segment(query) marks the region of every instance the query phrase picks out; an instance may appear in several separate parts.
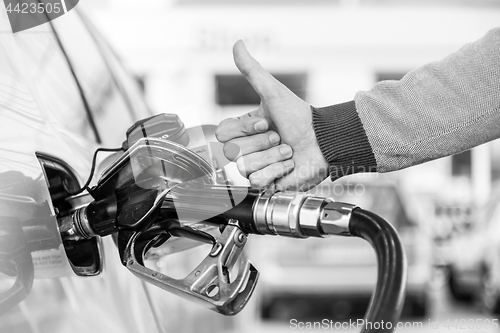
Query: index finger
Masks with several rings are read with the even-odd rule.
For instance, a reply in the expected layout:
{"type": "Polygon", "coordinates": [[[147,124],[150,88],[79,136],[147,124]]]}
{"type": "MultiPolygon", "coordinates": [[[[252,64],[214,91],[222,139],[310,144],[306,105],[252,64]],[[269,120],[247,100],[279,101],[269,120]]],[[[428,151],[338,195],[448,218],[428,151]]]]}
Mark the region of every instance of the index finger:
{"type": "Polygon", "coordinates": [[[218,126],[215,132],[215,135],[218,140],[223,143],[235,138],[248,136],[260,133],[267,131],[269,125],[267,119],[260,117],[254,116],[252,117],[230,118],[222,121],[218,126]]]}

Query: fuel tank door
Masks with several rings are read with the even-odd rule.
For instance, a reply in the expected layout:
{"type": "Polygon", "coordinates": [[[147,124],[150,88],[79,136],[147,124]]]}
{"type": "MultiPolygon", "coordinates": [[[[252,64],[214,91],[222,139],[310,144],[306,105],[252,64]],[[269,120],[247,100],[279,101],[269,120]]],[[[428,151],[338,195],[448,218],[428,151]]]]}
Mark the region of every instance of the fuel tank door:
{"type": "MultiPolygon", "coordinates": [[[[71,197],[71,193],[76,192],[80,187],[74,171],[68,164],[61,160],[52,156],[42,153],[36,153],[37,157],[43,168],[45,175],[53,206],[56,212],[58,220],[69,215],[82,205],[86,204],[93,199],[87,193],[71,197]]],[[[64,240],[63,242],[67,257],[74,273],[79,276],[94,276],[101,273],[103,266],[103,259],[100,238],[92,238],[93,239],[75,241],[69,240],[64,240]]]]}

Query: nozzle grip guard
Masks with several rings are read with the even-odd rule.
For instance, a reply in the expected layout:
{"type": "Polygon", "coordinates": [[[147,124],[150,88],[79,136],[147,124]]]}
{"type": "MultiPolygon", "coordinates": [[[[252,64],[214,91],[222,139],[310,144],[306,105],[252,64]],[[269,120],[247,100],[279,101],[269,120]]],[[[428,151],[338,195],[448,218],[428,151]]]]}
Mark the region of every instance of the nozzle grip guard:
{"type": "Polygon", "coordinates": [[[149,247],[156,240],[140,241],[141,232],[127,233],[130,237],[125,245],[122,236],[118,243],[125,247],[122,258],[123,264],[136,276],[158,287],[183,298],[200,304],[218,313],[231,316],[240,312],[248,302],[256,285],[259,273],[253,265],[242,253],[246,240],[246,235],[236,224],[228,224],[214,245],[209,255],[188,275],[182,279],[176,279],[146,267],[143,263],[143,258],[149,247]],[[231,277],[230,273],[235,265],[239,265],[237,277],[231,277]]]}

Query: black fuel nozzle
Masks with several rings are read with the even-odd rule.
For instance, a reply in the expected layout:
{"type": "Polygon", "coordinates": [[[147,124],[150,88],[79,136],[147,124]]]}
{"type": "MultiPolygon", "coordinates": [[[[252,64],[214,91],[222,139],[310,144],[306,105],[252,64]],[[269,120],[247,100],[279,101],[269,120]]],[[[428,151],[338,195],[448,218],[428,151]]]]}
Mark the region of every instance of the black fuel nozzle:
{"type": "MultiPolygon", "coordinates": [[[[258,272],[244,254],[243,250],[246,243],[246,234],[238,223],[220,216],[220,210],[224,211],[226,206],[219,207],[213,212],[195,217],[186,222],[186,215],[181,206],[165,211],[163,203],[168,200],[176,203],[176,197],[172,190],[182,186],[194,186],[195,190],[216,183],[216,174],[213,166],[199,154],[185,147],[190,140],[178,116],[165,114],[146,119],[135,124],[127,132],[127,140],[123,145],[126,152],[103,172],[97,184],[88,190],[94,201],[84,207],[76,209],[71,215],[59,219],[59,229],[64,240],[73,240],[78,245],[77,241],[117,233],[116,243],[122,264],[139,278],[187,299],[194,301],[224,315],[233,315],[242,310],[250,298],[258,279],[258,272]],[[200,242],[213,244],[213,248],[196,269],[183,279],[174,279],[162,273],[149,269],[144,262],[150,252],[170,247],[179,250],[175,241],[176,237],[181,243],[200,242]],[[196,227],[205,223],[223,224],[225,228],[214,228],[212,224],[206,229],[196,227]]],[[[207,195],[206,191],[190,198],[191,203],[202,195],[207,195]]],[[[229,203],[228,210],[235,206],[229,203]]],[[[182,196],[182,190],[176,194],[182,196]]]]}
{"type": "Polygon", "coordinates": [[[122,191],[103,199],[93,201],[88,205],[77,209],[73,214],[59,219],[59,227],[63,240],[75,240],[88,239],[98,236],[106,236],[122,230],[143,230],[153,223],[159,211],[158,198],[158,191],[140,188],[132,186],[133,190],[128,187],[126,191],[122,191]]]}

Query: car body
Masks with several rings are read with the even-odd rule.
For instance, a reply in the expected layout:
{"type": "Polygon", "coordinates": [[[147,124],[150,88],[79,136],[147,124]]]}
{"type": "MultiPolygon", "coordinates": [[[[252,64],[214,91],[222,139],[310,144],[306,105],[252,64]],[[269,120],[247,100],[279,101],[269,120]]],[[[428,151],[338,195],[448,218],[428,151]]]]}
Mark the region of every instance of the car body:
{"type": "MultiPolygon", "coordinates": [[[[0,323],[0,332],[16,333],[21,332],[172,332],[213,331],[228,327],[227,320],[198,306],[192,305],[135,277],[121,264],[116,246],[111,237],[89,240],[81,248],[63,243],[58,228],[58,216],[75,205],[84,204],[89,197],[84,195],[72,197],[90,175],[93,153],[99,147],[121,147],[127,130],[134,122],[152,115],[135,81],[123,67],[111,49],[82,12],[77,8],[49,23],[15,34],[11,32],[4,6],[0,6],[0,161],[0,323]]],[[[98,156],[96,175],[119,156],[105,158],[98,156]]],[[[175,262],[181,268],[189,256],[175,262]]],[[[213,138],[214,126],[207,129],[213,138]]]]}
{"type": "MultiPolygon", "coordinates": [[[[261,267],[262,275],[259,294],[261,311],[264,317],[296,318],[302,315],[307,317],[324,315],[319,318],[342,318],[358,314],[355,305],[361,303],[362,308],[359,314],[364,314],[369,299],[374,289],[377,278],[377,266],[375,253],[368,243],[361,239],[348,237],[332,237],[325,239],[306,239],[299,242],[295,240],[280,239],[273,243],[262,241],[256,250],[256,263],[261,267]]],[[[423,316],[427,309],[427,289],[431,274],[432,261],[430,240],[416,222],[411,220],[407,213],[402,196],[395,185],[389,183],[357,181],[323,185],[314,192],[317,195],[331,197],[338,201],[352,203],[381,215],[395,226],[404,244],[408,261],[408,277],[406,303],[406,313],[423,316]]]]}
{"type": "Polygon", "coordinates": [[[496,314],[500,314],[500,192],[497,185],[489,201],[483,209],[478,209],[474,216],[475,223],[468,229],[455,236],[450,245],[450,261],[448,265],[449,278],[448,283],[449,289],[452,295],[456,300],[468,302],[478,300],[486,310],[496,314]]]}

